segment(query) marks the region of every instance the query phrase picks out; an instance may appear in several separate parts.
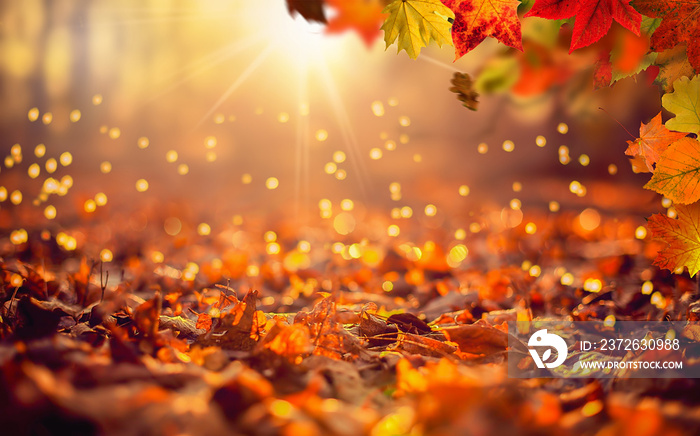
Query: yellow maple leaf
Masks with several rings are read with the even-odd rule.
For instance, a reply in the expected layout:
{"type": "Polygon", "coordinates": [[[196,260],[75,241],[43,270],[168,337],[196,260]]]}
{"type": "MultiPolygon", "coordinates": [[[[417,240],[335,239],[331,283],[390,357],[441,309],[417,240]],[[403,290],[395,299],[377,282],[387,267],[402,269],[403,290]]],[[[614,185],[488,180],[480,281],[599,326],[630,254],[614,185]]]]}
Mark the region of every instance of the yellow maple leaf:
{"type": "Polygon", "coordinates": [[[687,77],[682,77],[673,83],[674,92],[662,96],[662,106],[677,116],[664,123],[669,130],[699,134],[700,132],[700,75],[696,75],[692,80],[687,77]]]}
{"type": "Polygon", "coordinates": [[[451,27],[455,16],[453,12],[438,0],[395,0],[384,9],[382,13],[389,14],[381,28],[385,33],[384,38],[387,48],[398,39],[398,54],[403,48],[412,59],[417,58],[422,47],[426,47],[433,39],[441,48],[443,44],[452,45],[451,27]]]}
{"type": "Polygon", "coordinates": [[[683,205],[676,205],[677,219],[670,218],[663,214],[655,214],[648,218],[647,225],[652,234],[653,238],[661,240],[667,244],[657,255],[654,264],[672,271],[679,267],[687,267],[692,278],[700,269],[700,204],[695,203],[687,206],[683,205]]]}
{"type": "Polygon", "coordinates": [[[661,155],[656,165],[655,171],[651,180],[643,187],[657,192],[671,199],[674,203],[687,204],[695,202],[700,199],[700,141],[689,137],[684,137],[669,146],[661,155]]]}

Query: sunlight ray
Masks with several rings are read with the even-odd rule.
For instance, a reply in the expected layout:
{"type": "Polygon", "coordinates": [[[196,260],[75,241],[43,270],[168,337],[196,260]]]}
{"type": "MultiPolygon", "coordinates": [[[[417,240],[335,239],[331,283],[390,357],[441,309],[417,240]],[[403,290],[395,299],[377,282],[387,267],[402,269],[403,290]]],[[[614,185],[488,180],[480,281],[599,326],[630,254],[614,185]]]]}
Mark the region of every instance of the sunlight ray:
{"type": "Polygon", "coordinates": [[[233,92],[241,86],[260,65],[269,55],[274,46],[275,45],[271,43],[254,59],[235,81],[222,95],[214,104],[204,116],[200,119],[195,128],[200,127],[216,110],[222,103],[228,99],[233,92]]]}
{"type": "Polygon", "coordinates": [[[462,72],[461,70],[452,65],[443,62],[428,56],[422,53],[419,59],[451,71],[456,72],[462,72]]]}
{"type": "Polygon", "coordinates": [[[80,23],[80,27],[94,27],[117,26],[127,26],[175,22],[190,21],[196,21],[209,20],[213,21],[224,20],[230,20],[234,17],[230,15],[203,15],[177,14],[179,15],[163,16],[148,18],[130,18],[119,20],[108,20],[100,21],[94,20],[86,24],[80,23]]]}
{"type": "Polygon", "coordinates": [[[200,74],[215,67],[235,55],[253,46],[262,40],[262,35],[258,34],[252,37],[226,45],[187,65],[163,79],[163,83],[184,74],[177,82],[170,84],[167,88],[160,91],[148,99],[147,102],[151,102],[159,98],[180,86],[200,74]]]}
{"type": "MultiPolygon", "coordinates": [[[[145,4],[137,6],[131,6],[120,3],[119,6],[112,9],[104,8],[108,11],[121,12],[130,12],[137,13],[140,15],[147,13],[159,13],[157,14],[166,13],[202,13],[202,8],[194,6],[174,6],[170,2],[166,2],[167,6],[160,6],[145,4]]],[[[236,7],[247,5],[245,0],[228,0],[227,4],[236,4],[236,7]]],[[[219,6],[220,9],[227,9],[223,6],[219,6]]]]}
{"type": "Polygon", "coordinates": [[[360,189],[363,197],[368,196],[365,187],[365,183],[370,183],[370,177],[366,168],[363,164],[362,156],[359,149],[359,145],[340,94],[326,63],[321,61],[320,65],[321,75],[325,84],[333,111],[341,131],[341,135],[348,151],[351,157],[351,162],[357,174],[360,189]]]}
{"type": "Polygon", "coordinates": [[[295,171],[295,208],[296,216],[300,223],[306,224],[308,219],[309,192],[309,117],[301,110],[301,106],[308,103],[308,61],[305,59],[299,63],[299,80],[298,97],[299,109],[297,126],[296,145],[296,151],[295,156],[296,160],[295,171]]]}

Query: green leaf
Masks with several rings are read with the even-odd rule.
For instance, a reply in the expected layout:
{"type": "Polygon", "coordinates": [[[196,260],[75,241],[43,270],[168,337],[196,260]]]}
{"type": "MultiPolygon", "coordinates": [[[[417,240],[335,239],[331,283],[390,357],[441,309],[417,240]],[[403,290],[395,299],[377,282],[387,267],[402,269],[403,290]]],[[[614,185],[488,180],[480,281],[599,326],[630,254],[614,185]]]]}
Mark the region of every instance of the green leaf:
{"type": "Polygon", "coordinates": [[[662,22],[662,18],[655,18],[644,16],[642,16],[641,29],[641,33],[648,36],[652,35],[662,22]]]}
{"type": "Polygon", "coordinates": [[[628,77],[636,75],[653,65],[659,53],[649,53],[644,56],[636,68],[632,71],[627,72],[623,72],[613,69],[612,74],[612,79],[611,84],[628,77]]]}

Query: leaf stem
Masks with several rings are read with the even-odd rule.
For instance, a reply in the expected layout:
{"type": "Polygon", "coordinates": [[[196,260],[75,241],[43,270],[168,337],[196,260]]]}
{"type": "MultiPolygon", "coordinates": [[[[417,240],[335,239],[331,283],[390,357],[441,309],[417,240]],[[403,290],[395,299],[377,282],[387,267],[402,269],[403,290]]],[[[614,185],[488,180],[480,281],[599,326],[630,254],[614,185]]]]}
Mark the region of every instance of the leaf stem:
{"type": "Polygon", "coordinates": [[[603,111],[604,112],[612,119],[617,123],[631,136],[636,139],[638,137],[629,132],[623,124],[615,118],[610,115],[608,111],[601,107],[598,108],[598,109],[603,111]]]}

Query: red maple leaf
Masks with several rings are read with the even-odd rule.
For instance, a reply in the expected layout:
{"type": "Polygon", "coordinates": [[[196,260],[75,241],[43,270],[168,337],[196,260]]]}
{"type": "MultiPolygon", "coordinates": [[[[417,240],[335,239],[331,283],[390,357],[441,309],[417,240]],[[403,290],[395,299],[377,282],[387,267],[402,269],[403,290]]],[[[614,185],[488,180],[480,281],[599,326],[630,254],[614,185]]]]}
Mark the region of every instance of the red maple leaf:
{"type": "Polygon", "coordinates": [[[520,0],[501,0],[497,2],[490,0],[442,0],[443,4],[451,9],[455,14],[455,19],[452,29],[453,42],[455,47],[456,60],[479,45],[487,36],[493,37],[506,45],[523,51],[522,42],[521,25],[517,15],[517,9],[520,0]]]}
{"type": "Polygon", "coordinates": [[[652,35],[650,47],[653,51],[658,52],[673,48],[683,42],[687,43],[687,56],[690,63],[696,71],[700,71],[700,0],[634,0],[634,7],[643,14],[655,18],[662,18],[661,24],[652,35]]]}
{"type": "Polygon", "coordinates": [[[355,30],[363,40],[367,46],[371,45],[381,33],[380,29],[384,16],[382,13],[383,7],[378,0],[326,0],[327,4],[335,8],[337,15],[330,19],[326,28],[326,32],[330,34],[344,32],[348,30],[355,30]]]}
{"type": "Polygon", "coordinates": [[[609,55],[605,52],[598,60],[594,66],[594,88],[597,89],[605,87],[610,85],[612,80],[612,64],[609,59],[609,55]]]}
{"type": "Polygon", "coordinates": [[[641,14],[629,5],[629,0],[537,0],[531,9],[524,17],[533,16],[549,19],[566,19],[576,16],[569,54],[579,48],[585,47],[601,39],[610,29],[613,19],[636,35],[640,36],[641,14]]]}

